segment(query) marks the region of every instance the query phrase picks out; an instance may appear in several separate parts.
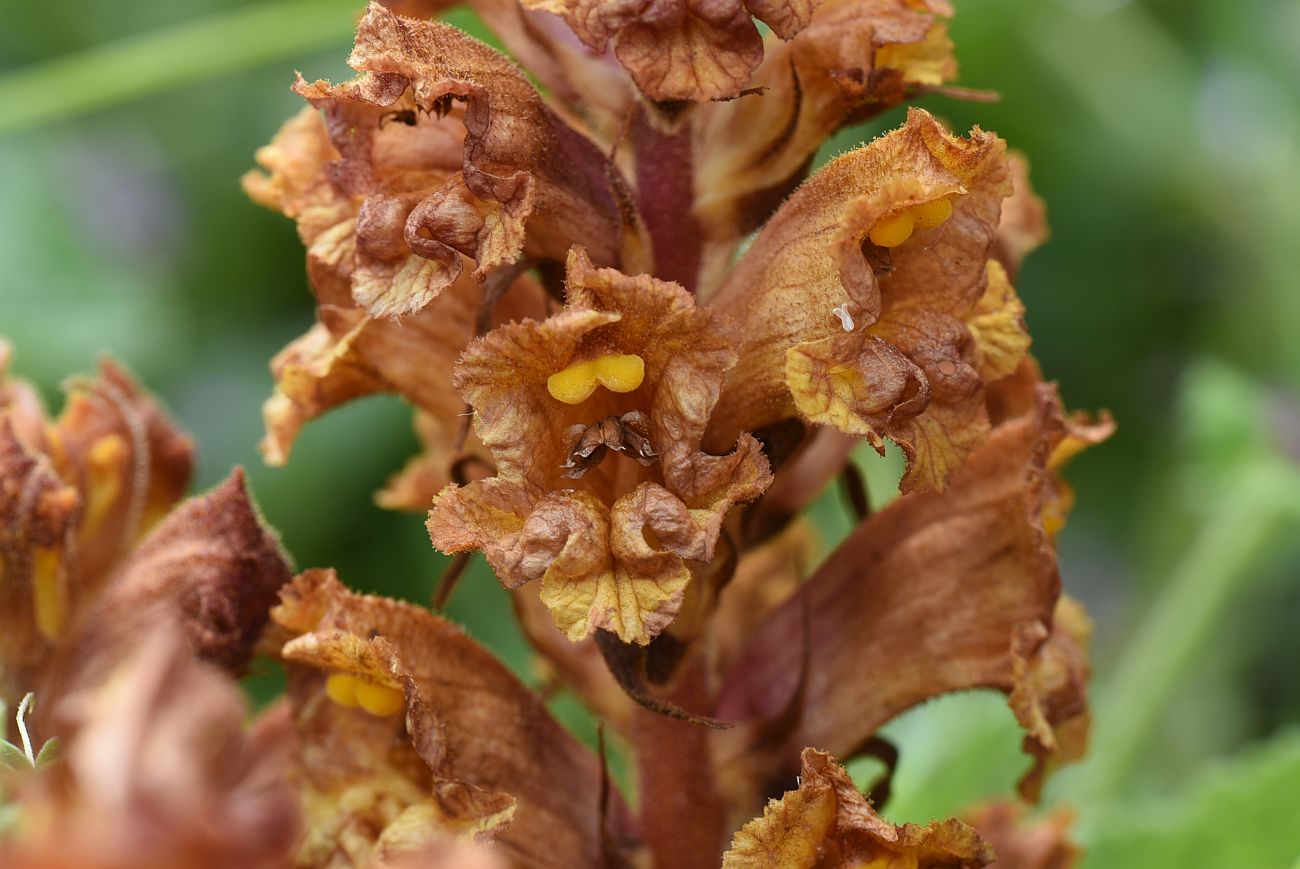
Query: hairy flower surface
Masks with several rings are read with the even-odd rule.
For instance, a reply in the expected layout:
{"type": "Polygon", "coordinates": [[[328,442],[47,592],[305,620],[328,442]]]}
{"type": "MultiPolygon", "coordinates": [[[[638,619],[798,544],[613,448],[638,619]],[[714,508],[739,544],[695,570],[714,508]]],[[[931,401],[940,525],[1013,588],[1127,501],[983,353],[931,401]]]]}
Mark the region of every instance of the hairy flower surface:
{"type": "MultiPolygon", "coordinates": [[[[272,617],[286,640],[280,652],[289,666],[289,698],[301,745],[297,765],[307,805],[309,829],[298,856],[301,866],[366,866],[373,857],[385,861],[416,852],[449,835],[494,839],[498,853],[512,866],[567,867],[598,865],[606,842],[600,765],[546,711],[540,700],[487,652],[446,621],[409,604],[349,592],[331,571],[308,571],[286,587],[272,617]]],[[[619,818],[625,811],[616,797],[608,810],[619,818]]]]}
{"type": "Polygon", "coordinates": [[[430,514],[429,528],[434,544],[448,553],[482,548],[504,584],[513,587],[540,578],[542,598],[563,631],[575,641],[603,628],[630,642],[646,643],[674,618],[691,575],[685,561],[706,562],[712,559],[721,524],[730,506],[759,496],[771,477],[757,440],[743,434],[729,456],[702,453],[700,443],[724,375],[735,359],[730,332],[677,285],[594,266],[578,248],[568,260],[566,308],[543,322],[527,321],[498,328],[470,346],[457,368],[456,383],[475,412],[474,429],[497,463],[497,476],[441,493],[430,514]],[[572,482],[572,459],[588,426],[633,412],[644,416],[644,437],[656,459],[643,463],[612,452],[572,482]]]}
{"type": "Polygon", "coordinates": [[[977,129],[968,140],[952,136],[928,113],[913,109],[904,127],[828,164],[784,203],[728,277],[711,306],[742,323],[741,359],[731,372],[714,428],[728,424],[753,430],[795,415],[867,438],[880,450],[884,434],[898,442],[910,460],[902,490],[940,488],[987,433],[980,367],[997,377],[1013,370],[1018,359],[1003,358],[1025,348],[1017,300],[998,265],[987,265],[998,225],[1000,201],[1012,191],[1003,142],[977,129]],[[997,321],[973,332],[965,320],[978,315],[997,321]],[[1000,343],[977,340],[988,332],[1000,343]]]}
{"type": "Polygon", "coordinates": [[[812,749],[802,751],[799,787],[769,804],[763,815],[738,831],[722,863],[723,869],[755,869],[777,866],[787,869],[813,869],[820,866],[869,866],[881,869],[977,869],[992,862],[992,853],[973,829],[957,821],[935,822],[922,827],[910,823],[899,828],[880,818],[844,770],[829,754],[812,749]]]}

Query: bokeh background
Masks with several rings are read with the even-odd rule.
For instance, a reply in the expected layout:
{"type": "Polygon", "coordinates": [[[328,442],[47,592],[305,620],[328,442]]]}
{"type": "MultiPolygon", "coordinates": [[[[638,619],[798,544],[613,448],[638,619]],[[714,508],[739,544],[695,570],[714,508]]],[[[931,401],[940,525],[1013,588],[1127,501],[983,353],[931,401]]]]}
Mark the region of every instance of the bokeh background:
{"type": "MultiPolygon", "coordinates": [[[[1095,615],[1096,729],[1092,761],[1054,782],[1047,803],[1074,805],[1092,866],[1292,866],[1300,850],[1300,404],[1300,3],[1295,0],[959,0],[952,28],[965,85],[1001,91],[997,104],[925,103],[962,130],[978,122],[1029,155],[1036,187],[1048,202],[1054,238],[1028,260],[1018,283],[1039,358],[1072,407],[1112,410],[1119,434],[1070,467],[1079,502],[1061,541],[1065,584],[1095,615]]],[[[420,516],[387,513],[372,505],[371,494],[416,448],[407,409],[397,399],[366,399],[307,428],[287,469],[267,469],[257,455],[270,356],[313,321],[301,249],[290,222],[245,201],[237,179],[299,100],[287,90],[294,71],[339,80],[350,44],[351,0],[136,0],[126,3],[0,1],[0,332],[17,347],[16,372],[36,382],[57,408],[60,381],[108,351],[131,366],[200,440],[200,487],[214,484],[236,463],[248,468],[261,507],[301,566],[335,565],[354,586],[426,601],[446,561],[430,549],[420,516]]],[[[889,727],[903,751],[890,818],[917,821],[1010,789],[1023,764],[1013,723],[1001,697],[974,694],[934,701],[889,727]]],[[[479,564],[456,591],[449,612],[526,676],[535,675],[491,573],[479,564]]],[[[877,502],[897,474],[897,458],[862,457],[877,502]]],[[[830,492],[816,509],[829,546],[848,526],[842,508],[830,492]]],[[[900,112],[840,136],[824,150],[829,156],[900,122],[900,112]]],[[[593,729],[570,698],[559,697],[559,711],[586,737],[593,729]]],[[[273,690],[277,673],[267,664],[249,682],[259,698],[273,690]]]]}

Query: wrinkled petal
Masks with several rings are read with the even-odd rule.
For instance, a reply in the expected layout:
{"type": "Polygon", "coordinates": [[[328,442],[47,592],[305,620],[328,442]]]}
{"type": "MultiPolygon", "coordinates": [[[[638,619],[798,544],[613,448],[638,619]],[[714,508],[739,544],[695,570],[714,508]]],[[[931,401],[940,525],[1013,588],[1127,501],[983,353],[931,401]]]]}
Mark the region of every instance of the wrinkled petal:
{"type": "Polygon", "coordinates": [[[328,167],[335,184],[347,193],[366,197],[357,214],[355,227],[357,259],[351,290],[356,301],[375,316],[399,316],[417,312],[448,288],[461,273],[463,255],[475,260],[477,278],[523,254],[559,260],[575,240],[581,239],[600,263],[616,263],[635,228],[618,175],[603,154],[553,113],[517,67],[490,48],[446,24],[402,18],[373,2],[360,22],[350,65],[363,75],[343,85],[299,81],[295,89],[325,113],[334,144],[342,159],[328,167]],[[447,129],[464,131],[460,162],[449,160],[447,147],[428,148],[425,140],[448,141],[447,129]],[[465,109],[447,118],[455,100],[465,109]],[[385,151],[387,140],[399,139],[385,151]]]}
{"type": "Polygon", "coordinates": [[[283,867],[300,830],[298,803],[283,774],[294,737],[284,716],[270,716],[245,732],[245,702],[239,686],[216,668],[195,660],[181,631],[165,619],[148,625],[130,655],[116,662],[103,681],[85,684],[76,692],[59,698],[53,713],[63,753],[59,761],[26,786],[21,799],[23,818],[15,855],[5,855],[3,864],[14,867],[75,866],[91,869],[163,869],[167,867],[283,867]]]}
{"type": "Polygon", "coordinates": [[[986,293],[986,270],[1002,200],[1011,190],[1002,140],[976,129],[967,140],[950,135],[927,112],[912,110],[904,127],[830,163],[786,201],[730,275],[711,306],[742,325],[740,359],[730,376],[709,433],[725,442],[735,430],[760,428],[797,415],[873,440],[887,435],[899,443],[910,458],[903,491],[940,488],[987,431],[974,340],[962,320],[986,293]],[[935,224],[913,228],[912,215],[933,207],[941,209],[935,224]],[[902,225],[895,238],[877,233],[884,225],[902,225]],[[892,345],[888,353],[871,339],[892,345]],[[929,399],[915,369],[923,373],[929,399]]]}
{"type": "Polygon", "coordinates": [[[762,223],[800,181],[817,149],[842,126],[861,123],[903,101],[912,85],[939,85],[955,76],[956,67],[945,27],[934,14],[904,0],[829,0],[818,5],[809,25],[785,44],[770,40],[767,54],[751,84],[764,92],[700,107],[694,123],[696,216],[708,233],[709,267],[714,275],[728,266],[737,241],[762,223]]]}
{"type": "Polygon", "coordinates": [[[603,627],[626,641],[646,643],[670,622],[679,608],[690,573],[683,560],[710,561],[723,519],[733,505],[757,497],[771,480],[759,443],[746,433],[728,455],[710,455],[700,451],[701,438],[718,395],[721,378],[735,358],[730,333],[677,285],[595,267],[577,248],[569,258],[566,308],[549,319],[506,324],[471,344],[457,366],[455,380],[474,412],[474,429],[496,463],[496,477],[445,491],[435,500],[428,526],[434,545],[448,553],[482,548],[504,584],[511,588],[540,577],[543,597],[563,631],[576,641],[603,627]],[[652,462],[641,464],[615,452],[594,463],[576,480],[564,475],[573,445],[571,432],[611,417],[618,419],[630,413],[643,415],[652,462]],[[551,390],[552,376],[607,358],[638,361],[638,379],[632,388],[615,391],[596,386],[573,402],[560,401],[551,390]]]}
{"type": "MultiPolygon", "coordinates": [[[[1064,420],[1052,389],[1040,386],[1038,411],[1003,424],[974,452],[947,492],[905,496],[864,522],[801,589],[760,627],[725,679],[715,714],[728,720],[773,721],[801,683],[804,713],[783,737],[785,751],[816,743],[839,753],[850,754],[891,717],[942,692],[993,686],[1007,693],[1029,736],[1026,747],[1038,760],[1026,782],[1027,791],[1053,749],[1070,758],[1086,722],[1084,683],[1086,672],[1074,622],[1054,618],[1060,587],[1055,556],[1043,527],[1043,504],[1050,490],[1049,455],[1064,433],[1064,420]],[[806,634],[809,639],[807,667],[802,645],[790,639],[806,634]]],[[[725,749],[742,779],[751,774],[763,781],[781,767],[779,750],[764,762],[739,728],[725,749]]]]}
{"type": "Polygon", "coordinates": [[[1040,820],[1027,820],[1022,806],[1006,799],[986,804],[964,814],[963,820],[977,829],[981,837],[992,847],[997,866],[1007,869],[1072,869],[1079,864],[1082,855],[1077,845],[1071,840],[1070,829],[1073,825],[1073,813],[1066,809],[1058,809],[1040,820]]]}
{"type": "Polygon", "coordinates": [[[1005,269],[999,261],[991,260],[987,265],[987,284],[985,293],[966,320],[975,341],[976,367],[982,380],[989,382],[1012,375],[1017,369],[1028,350],[1031,341],[1023,320],[1025,309],[1010,283],[1005,269]]]}
{"type": "MultiPolygon", "coordinates": [[[[409,805],[389,808],[388,825],[423,799],[438,811],[415,810],[445,826],[443,832],[488,833],[514,865],[570,867],[603,865],[599,805],[602,778],[599,763],[547,714],[544,705],[499,662],[450,623],[410,604],[348,592],[330,571],[310,571],[287,587],[272,617],[291,638],[282,651],[290,666],[290,692],[302,740],[304,772],[328,798],[351,792],[375,775],[407,781],[409,805]],[[381,717],[324,700],[326,674],[350,674],[402,691],[406,716],[381,717]],[[390,747],[404,742],[423,766],[415,769],[390,747]],[[358,737],[369,734],[369,747],[361,757],[350,756],[343,746],[366,746],[358,737]]],[[[371,830],[372,841],[397,843],[398,832],[371,830]]],[[[353,803],[334,802],[345,816],[353,803]]],[[[615,815],[625,811],[614,795],[615,815]]]]}
{"type": "Polygon", "coordinates": [[[1030,166],[1024,154],[1013,151],[1008,155],[1012,175],[1013,193],[1004,203],[998,228],[995,254],[1013,280],[1025,256],[1045,243],[1050,236],[1046,215],[1046,204],[1034,191],[1029,178],[1030,166]]]}
{"type": "Polygon", "coordinates": [[[803,750],[798,788],[769,803],[762,816],[746,824],[734,837],[731,850],[723,857],[723,869],[764,869],[778,866],[782,869],[813,869],[818,866],[869,866],[881,869],[977,869],[992,862],[993,854],[974,829],[954,819],[925,825],[907,824],[897,827],[879,817],[843,768],[829,754],[809,748],[803,750]]]}
{"type": "Polygon", "coordinates": [[[79,630],[60,655],[50,679],[61,686],[95,684],[156,621],[177,623],[198,657],[239,675],[247,666],[281,586],[291,577],[291,568],[276,536],[264,526],[247,490],[242,472],[237,470],[208,494],[189,499],[171,513],[122,564],[79,630]]]}

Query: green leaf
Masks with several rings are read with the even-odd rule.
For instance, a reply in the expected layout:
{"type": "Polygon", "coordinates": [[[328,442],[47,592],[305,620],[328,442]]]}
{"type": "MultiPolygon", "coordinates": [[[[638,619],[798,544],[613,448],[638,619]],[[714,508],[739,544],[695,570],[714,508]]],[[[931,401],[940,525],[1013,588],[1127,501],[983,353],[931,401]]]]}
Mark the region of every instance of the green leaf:
{"type": "Polygon", "coordinates": [[[11,770],[17,771],[31,769],[31,764],[22,750],[6,741],[0,741],[0,764],[11,770]]]}
{"type": "Polygon", "coordinates": [[[57,738],[51,738],[44,743],[40,749],[36,757],[35,764],[35,769],[43,769],[56,762],[60,759],[60,748],[57,738]]]}
{"type": "Polygon", "coordinates": [[[1285,869],[1294,865],[1300,852],[1300,730],[1292,730],[1251,751],[1203,771],[1179,797],[1161,802],[1111,806],[1093,825],[1084,869],[1170,869],[1186,867],[1240,867],[1244,869],[1285,869]]]}

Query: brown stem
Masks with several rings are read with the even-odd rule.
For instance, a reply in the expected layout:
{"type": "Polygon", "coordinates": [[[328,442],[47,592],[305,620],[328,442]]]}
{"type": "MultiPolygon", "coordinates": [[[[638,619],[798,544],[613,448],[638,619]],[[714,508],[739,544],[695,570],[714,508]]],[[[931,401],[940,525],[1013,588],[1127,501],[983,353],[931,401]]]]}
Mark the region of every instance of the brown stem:
{"type": "Polygon", "coordinates": [[[654,251],[655,277],[676,282],[695,293],[701,265],[703,234],[693,211],[694,200],[691,126],[685,123],[677,134],[664,133],[654,128],[645,111],[640,109],[632,124],[631,137],[636,158],[637,208],[650,234],[654,251]]]}

